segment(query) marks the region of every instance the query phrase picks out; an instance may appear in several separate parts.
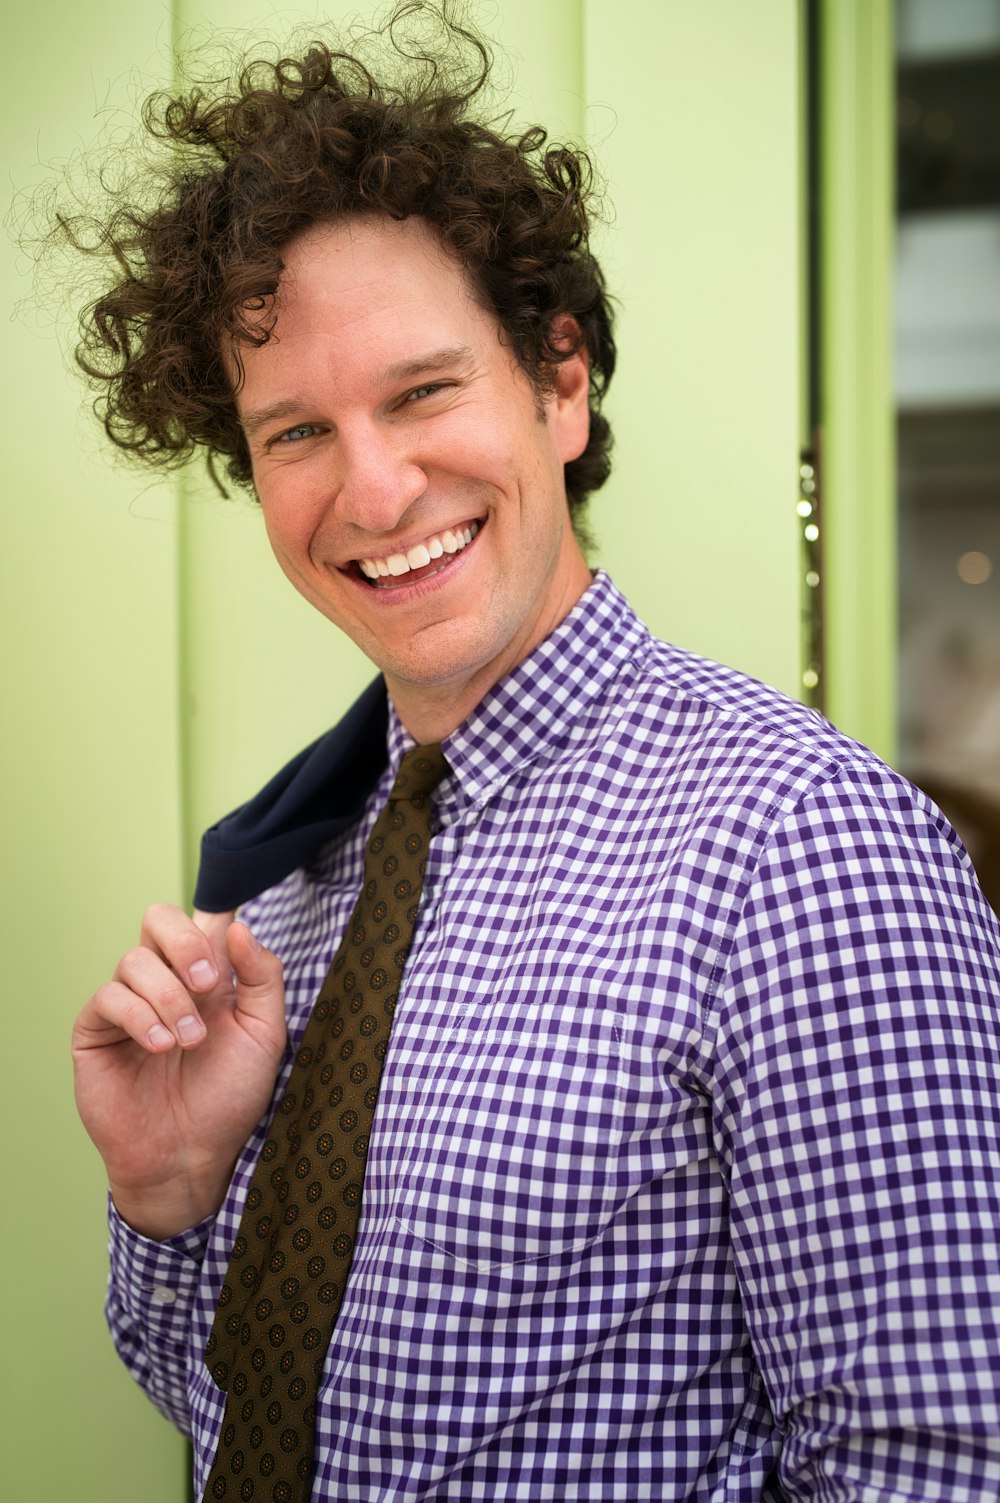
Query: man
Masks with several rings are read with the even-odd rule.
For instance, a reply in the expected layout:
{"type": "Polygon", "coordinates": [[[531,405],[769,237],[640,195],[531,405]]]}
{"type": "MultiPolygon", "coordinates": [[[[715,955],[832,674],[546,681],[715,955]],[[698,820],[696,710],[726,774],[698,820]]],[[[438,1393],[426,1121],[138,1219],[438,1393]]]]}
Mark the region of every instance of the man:
{"type": "Polygon", "coordinates": [[[82,1011],[73,1038],[80,1112],[107,1165],[112,1201],[111,1326],[121,1354],[154,1401],[194,1438],[197,1496],[230,1499],[987,1499],[1000,1494],[999,935],[958,841],[931,806],[867,752],[773,691],[653,640],[606,575],[591,576],[570,519],[606,472],[607,429],[598,408],[614,355],[600,275],[587,250],[584,164],[531,136],[508,141],[469,120],[472,90],[397,92],[317,47],[303,62],[249,72],[232,96],[192,98],[163,117],[187,152],[175,195],[130,232],[130,271],[97,307],[86,366],[108,384],[108,431],[154,456],[205,445],[256,490],[275,557],[298,590],[367,652],[383,676],[340,726],[207,837],[195,912],[150,908],[139,943],[82,1011]]]}

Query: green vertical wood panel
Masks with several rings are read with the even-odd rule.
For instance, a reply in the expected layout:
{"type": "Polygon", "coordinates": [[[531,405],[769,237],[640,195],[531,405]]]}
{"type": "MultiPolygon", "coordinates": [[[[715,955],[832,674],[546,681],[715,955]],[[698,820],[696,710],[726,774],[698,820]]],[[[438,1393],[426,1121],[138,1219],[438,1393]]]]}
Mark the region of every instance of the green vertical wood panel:
{"type": "Polygon", "coordinates": [[[827,0],[822,7],[821,56],[823,111],[822,134],[823,232],[822,384],[827,712],[838,725],[892,761],[896,734],[896,579],[894,415],[891,370],[891,275],[893,236],[893,0],[827,0]]]}
{"type": "MultiPolygon", "coordinates": [[[[150,897],[180,898],[175,631],[176,526],[170,489],[110,469],[57,344],[58,298],[51,294],[31,307],[30,262],[2,239],[4,484],[0,597],[4,727],[2,765],[4,1016],[3,1101],[6,1183],[2,1278],[5,1304],[0,1499],[82,1503],[127,1499],[164,1503],[183,1497],[183,1444],[117,1363],[101,1317],[106,1264],[103,1168],[75,1118],[68,1045],[72,1017],[137,934],[140,912],[150,897]]],[[[4,85],[0,98],[5,181],[21,193],[55,177],[51,162],[68,158],[103,125],[114,130],[129,100],[133,67],[152,80],[169,62],[163,10],[156,4],[119,5],[95,0],[85,8],[57,0],[43,14],[19,10],[5,25],[4,85]]]]}
{"type": "Polygon", "coordinates": [[[615,222],[600,240],[611,286],[620,298],[620,368],[609,405],[617,435],[615,473],[591,510],[599,554],[659,634],[796,692],[799,679],[796,489],[801,371],[799,335],[800,240],[798,7],[793,0],[628,0],[586,0],[584,51],[588,130],[607,171],[615,222]]]}

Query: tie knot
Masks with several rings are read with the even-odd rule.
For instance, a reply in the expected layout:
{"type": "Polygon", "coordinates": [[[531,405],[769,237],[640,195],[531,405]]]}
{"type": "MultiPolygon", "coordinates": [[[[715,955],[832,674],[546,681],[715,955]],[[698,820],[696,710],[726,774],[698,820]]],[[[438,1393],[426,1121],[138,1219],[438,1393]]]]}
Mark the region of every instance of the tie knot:
{"type": "Polygon", "coordinates": [[[404,799],[412,801],[428,796],[434,791],[448,770],[448,764],[439,744],[413,747],[402,759],[393,787],[389,796],[390,800],[404,799]]]}

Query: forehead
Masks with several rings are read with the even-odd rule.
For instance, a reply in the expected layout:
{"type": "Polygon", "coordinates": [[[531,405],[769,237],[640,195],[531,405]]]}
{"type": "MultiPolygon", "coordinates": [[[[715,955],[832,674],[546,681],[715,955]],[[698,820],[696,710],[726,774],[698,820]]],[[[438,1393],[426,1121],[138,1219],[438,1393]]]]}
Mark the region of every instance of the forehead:
{"type": "Polygon", "coordinates": [[[242,348],[231,372],[239,415],[300,397],[313,398],[321,385],[326,396],[377,397],[413,365],[425,368],[430,352],[463,351],[467,362],[481,368],[518,366],[496,316],[485,308],[466,269],[447,251],[428,222],[415,217],[399,222],[380,215],[314,224],[285,247],[281,277],[267,316],[269,336],[262,345],[242,348]]]}
{"type": "Polygon", "coordinates": [[[425,310],[429,316],[440,317],[447,308],[454,316],[481,317],[486,312],[470,274],[449,251],[428,222],[415,216],[399,222],[385,216],[367,216],[314,225],[291,241],[282,255],[283,267],[274,305],[275,318],[286,323],[297,316],[312,317],[335,313],[351,324],[383,319],[391,323],[425,310]]]}

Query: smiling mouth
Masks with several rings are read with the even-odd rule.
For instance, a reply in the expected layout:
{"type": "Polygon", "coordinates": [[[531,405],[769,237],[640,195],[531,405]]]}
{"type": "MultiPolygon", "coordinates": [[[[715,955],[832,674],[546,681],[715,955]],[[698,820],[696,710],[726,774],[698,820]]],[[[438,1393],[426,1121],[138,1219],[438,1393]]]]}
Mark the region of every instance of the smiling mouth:
{"type": "Polygon", "coordinates": [[[480,518],[432,535],[406,550],[378,558],[369,557],[356,560],[356,566],[364,580],[374,589],[390,589],[403,584],[410,584],[438,573],[449,567],[463,550],[474,540],[483,525],[480,518]]]}

